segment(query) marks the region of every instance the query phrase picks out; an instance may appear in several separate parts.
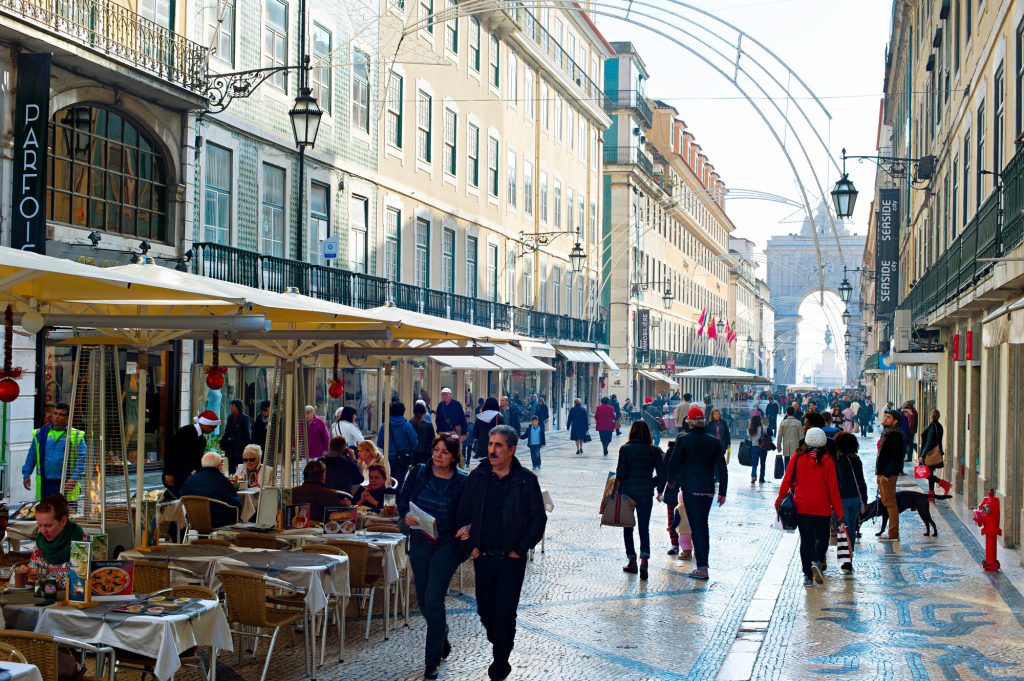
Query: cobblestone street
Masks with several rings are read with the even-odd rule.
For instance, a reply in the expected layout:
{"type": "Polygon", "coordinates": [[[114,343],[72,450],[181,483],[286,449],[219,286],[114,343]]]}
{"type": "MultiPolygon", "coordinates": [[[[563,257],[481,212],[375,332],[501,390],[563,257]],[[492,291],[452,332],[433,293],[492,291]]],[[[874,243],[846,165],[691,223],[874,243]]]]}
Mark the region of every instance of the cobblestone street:
{"type": "MultiPolygon", "coordinates": [[[[654,505],[650,580],[645,583],[620,571],[624,560],[621,531],[598,527],[597,506],[604,479],[625,436],[614,440],[610,456],[603,458],[597,438],[579,458],[563,433],[550,436],[540,480],[556,505],[549,517],[546,548],[529,567],[520,608],[512,679],[588,679],[915,679],[1024,679],[1024,599],[1006,576],[987,577],[981,570],[976,528],[968,528],[940,501],[935,515],[940,537],[924,539],[922,522],[911,511],[901,516],[903,541],[897,547],[876,542],[877,523],[864,526],[852,576],[841,576],[831,550],[825,586],[803,587],[795,536],[771,529],[777,484],[750,486],[748,472],[732,457],[728,503],[712,511],[711,581],[704,583],[686,577],[693,565],[668,555],[663,504],[654,505]]],[[[323,668],[318,677],[382,681],[421,678],[424,623],[415,614],[385,642],[376,617],[369,643],[362,639],[364,619],[349,619],[345,664],[323,668]]],[[[453,653],[442,669],[442,679],[485,679],[491,651],[476,615],[471,568],[467,564],[465,594],[451,593],[448,604],[453,653]]],[[[272,679],[302,678],[301,648],[287,645],[274,656],[272,679]]],[[[224,656],[220,666],[221,679],[258,679],[260,666],[224,656]]],[[[862,439],[866,473],[872,479],[875,442],[862,439]]],[[[916,484],[908,475],[901,486],[916,484]]]]}

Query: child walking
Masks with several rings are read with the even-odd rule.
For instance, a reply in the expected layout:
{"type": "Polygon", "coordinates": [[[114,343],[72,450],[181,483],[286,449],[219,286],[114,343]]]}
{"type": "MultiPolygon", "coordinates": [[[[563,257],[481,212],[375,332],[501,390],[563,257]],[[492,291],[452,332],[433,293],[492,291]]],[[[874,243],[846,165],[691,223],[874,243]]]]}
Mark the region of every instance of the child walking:
{"type": "Polygon", "coordinates": [[[536,472],[541,470],[541,449],[546,443],[544,427],[537,416],[533,416],[520,437],[521,440],[526,440],[531,455],[532,465],[532,469],[536,472]]]}

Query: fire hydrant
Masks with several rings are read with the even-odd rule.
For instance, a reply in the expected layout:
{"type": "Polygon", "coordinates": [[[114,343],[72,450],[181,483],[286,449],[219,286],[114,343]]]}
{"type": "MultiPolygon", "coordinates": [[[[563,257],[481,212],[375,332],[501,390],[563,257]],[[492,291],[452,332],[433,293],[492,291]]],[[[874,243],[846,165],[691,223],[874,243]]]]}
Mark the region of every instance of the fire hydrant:
{"type": "Polygon", "coordinates": [[[996,572],[1000,570],[1000,564],[997,558],[997,537],[1003,533],[1000,527],[1000,502],[993,489],[989,489],[987,496],[983,499],[974,513],[974,519],[977,525],[982,528],[980,533],[986,538],[985,559],[982,564],[983,568],[986,572],[996,572]]]}

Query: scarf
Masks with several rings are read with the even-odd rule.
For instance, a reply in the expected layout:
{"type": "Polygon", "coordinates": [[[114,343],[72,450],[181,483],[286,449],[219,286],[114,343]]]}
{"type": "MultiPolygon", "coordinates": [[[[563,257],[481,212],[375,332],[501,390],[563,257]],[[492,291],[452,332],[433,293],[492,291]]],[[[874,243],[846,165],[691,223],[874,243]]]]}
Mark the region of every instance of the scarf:
{"type": "Polygon", "coordinates": [[[85,534],[76,523],[69,521],[63,529],[52,541],[46,539],[41,533],[37,535],[35,541],[42,554],[43,559],[47,564],[56,565],[67,563],[70,559],[70,543],[75,540],[80,540],[85,534]]]}

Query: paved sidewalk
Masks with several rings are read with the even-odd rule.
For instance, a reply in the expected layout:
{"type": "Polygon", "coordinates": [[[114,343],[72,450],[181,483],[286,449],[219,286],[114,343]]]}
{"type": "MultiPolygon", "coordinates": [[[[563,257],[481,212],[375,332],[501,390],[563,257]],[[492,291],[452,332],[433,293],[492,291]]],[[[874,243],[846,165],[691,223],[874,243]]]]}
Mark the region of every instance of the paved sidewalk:
{"type": "MultiPolygon", "coordinates": [[[[626,436],[614,439],[611,456],[603,457],[596,438],[579,457],[563,433],[550,433],[540,480],[556,505],[549,518],[546,547],[529,567],[520,610],[512,679],[574,680],[711,679],[1024,679],[1024,601],[1007,579],[982,574],[970,532],[941,501],[934,511],[940,537],[925,539],[919,518],[901,516],[903,542],[896,547],[878,543],[871,525],[866,526],[853,577],[840,576],[833,549],[825,586],[803,587],[794,536],[771,529],[777,484],[751,485],[749,473],[732,457],[728,502],[712,511],[711,581],[697,583],[686,576],[693,564],[666,555],[665,506],[656,503],[652,523],[651,575],[647,583],[620,571],[625,561],[621,530],[599,527],[597,508],[606,473],[614,469],[617,449],[626,436]]],[[[423,620],[416,615],[385,642],[376,617],[369,643],[362,639],[363,620],[349,620],[345,664],[325,667],[318,677],[383,681],[422,678],[423,620]]],[[[465,594],[452,593],[448,605],[453,653],[442,669],[442,679],[485,679],[490,649],[476,615],[471,565],[467,566],[465,594]]],[[[300,648],[286,644],[274,657],[271,677],[277,681],[303,678],[300,648]]],[[[224,655],[219,670],[221,680],[258,679],[260,666],[224,655]]],[[[873,471],[874,443],[862,440],[869,480],[873,471]]],[[[916,485],[909,476],[902,485],[916,485]]]]}

